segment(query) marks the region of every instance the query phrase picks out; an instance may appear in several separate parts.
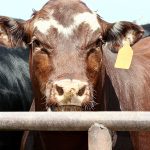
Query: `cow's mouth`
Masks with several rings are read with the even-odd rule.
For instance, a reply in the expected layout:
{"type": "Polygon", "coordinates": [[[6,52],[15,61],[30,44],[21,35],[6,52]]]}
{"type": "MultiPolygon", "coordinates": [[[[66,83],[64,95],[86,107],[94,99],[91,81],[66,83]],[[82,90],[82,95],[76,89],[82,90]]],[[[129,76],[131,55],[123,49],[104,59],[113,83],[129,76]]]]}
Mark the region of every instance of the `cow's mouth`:
{"type": "Polygon", "coordinates": [[[83,111],[83,108],[81,106],[71,105],[60,105],[62,106],[57,106],[49,107],[47,111],[58,111],[56,112],[61,111],[83,111]]]}

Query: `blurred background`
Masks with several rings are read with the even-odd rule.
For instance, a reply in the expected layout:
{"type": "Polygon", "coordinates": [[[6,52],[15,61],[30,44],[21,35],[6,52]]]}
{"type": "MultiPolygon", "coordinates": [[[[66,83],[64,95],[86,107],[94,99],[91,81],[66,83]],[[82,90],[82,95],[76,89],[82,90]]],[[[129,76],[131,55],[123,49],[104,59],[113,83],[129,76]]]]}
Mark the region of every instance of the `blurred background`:
{"type": "MultiPolygon", "coordinates": [[[[150,23],[150,0],[83,0],[93,11],[97,11],[100,16],[105,20],[109,22],[115,22],[120,20],[133,21],[139,24],[143,24],[150,23]]],[[[32,9],[38,10],[49,0],[1,0],[0,7],[0,15],[6,16],[23,19],[29,19],[32,13],[32,9]]]]}

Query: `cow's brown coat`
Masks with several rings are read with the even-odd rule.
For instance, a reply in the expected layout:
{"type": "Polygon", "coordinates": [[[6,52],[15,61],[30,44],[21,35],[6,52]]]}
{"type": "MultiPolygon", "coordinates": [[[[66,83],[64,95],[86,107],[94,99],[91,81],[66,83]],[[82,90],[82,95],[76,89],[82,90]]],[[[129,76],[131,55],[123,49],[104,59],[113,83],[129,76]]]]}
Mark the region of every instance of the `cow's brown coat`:
{"type": "MultiPolygon", "coordinates": [[[[134,59],[130,70],[122,71],[118,71],[112,67],[110,70],[109,64],[113,65],[116,54],[113,52],[118,52],[119,48],[123,45],[123,40],[126,40],[127,34],[133,31],[130,39],[131,45],[132,45],[141,38],[143,31],[140,27],[129,22],[120,22],[121,28],[116,29],[118,26],[114,24],[107,23],[98,16],[97,18],[99,22],[100,28],[93,32],[90,28],[88,24],[84,23],[74,30],[72,35],[68,38],[58,33],[56,28],[49,29],[47,35],[40,32],[34,28],[34,23],[40,18],[47,20],[52,9],[54,9],[54,17],[65,27],[72,23],[72,18],[76,13],[91,12],[84,3],[74,0],[69,1],[65,0],[62,1],[58,0],[51,0],[39,11],[34,13],[33,17],[21,24],[11,20],[11,25],[9,22],[9,18],[5,17],[0,20],[0,22],[5,22],[5,25],[13,38],[15,44],[22,40],[28,44],[30,48],[30,72],[33,85],[35,100],[35,111],[46,111],[48,103],[45,100],[45,90],[47,85],[52,81],[58,79],[76,79],[85,81],[89,84],[90,90],[90,97],[86,101],[87,106],[91,109],[95,103],[90,103],[91,99],[95,101],[98,105],[95,106],[95,110],[104,110],[104,96],[105,92],[103,87],[105,80],[105,66],[111,79],[119,99],[125,100],[120,102],[123,110],[148,110],[149,108],[142,102],[140,107],[136,105],[136,99],[130,89],[122,86],[127,82],[131,80],[129,76],[130,73],[141,74],[140,78],[148,78],[148,72],[141,62],[143,62],[143,58],[149,58],[149,55],[142,53],[150,50],[139,51],[139,55],[134,59]],[[138,72],[140,67],[143,68],[145,72],[138,72]],[[125,98],[128,98],[132,100],[128,104],[125,98]],[[102,45],[104,42],[107,45],[105,49],[102,45]],[[137,63],[141,66],[137,69],[136,64],[137,63]],[[126,90],[126,93],[123,91],[126,90]],[[143,77],[141,73],[143,73],[143,77]]],[[[80,149],[87,149],[87,133],[81,132],[69,132],[71,133],[63,132],[39,132],[33,133],[35,136],[34,150],[57,149],[73,150],[80,149]]],[[[139,92],[139,96],[145,96],[144,99],[149,98],[149,91],[145,94],[136,90],[137,84],[135,80],[132,80],[134,92],[139,92]]],[[[142,143],[145,138],[139,139],[139,144],[142,143]]],[[[142,86],[145,87],[144,82],[141,82],[142,86]]],[[[145,85],[150,80],[146,79],[145,85]]],[[[137,48],[136,45],[134,46],[135,52],[137,48]]],[[[144,146],[139,148],[147,149],[144,146]]],[[[144,89],[148,90],[148,86],[144,89]]],[[[141,43],[137,47],[140,47],[141,43]]],[[[23,146],[22,149],[26,149],[23,146]]],[[[136,145],[138,147],[137,142],[136,145]]]]}

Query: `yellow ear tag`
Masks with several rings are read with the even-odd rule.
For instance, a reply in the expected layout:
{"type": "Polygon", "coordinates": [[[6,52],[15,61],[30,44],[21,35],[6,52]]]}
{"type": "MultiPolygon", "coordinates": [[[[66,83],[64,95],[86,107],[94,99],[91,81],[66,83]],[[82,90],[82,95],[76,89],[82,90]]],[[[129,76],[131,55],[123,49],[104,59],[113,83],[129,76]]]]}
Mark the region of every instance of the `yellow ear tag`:
{"type": "Polygon", "coordinates": [[[125,69],[129,69],[131,64],[133,55],[133,51],[130,45],[129,41],[127,42],[126,42],[122,48],[119,49],[121,50],[119,50],[115,64],[115,68],[125,69]]]}

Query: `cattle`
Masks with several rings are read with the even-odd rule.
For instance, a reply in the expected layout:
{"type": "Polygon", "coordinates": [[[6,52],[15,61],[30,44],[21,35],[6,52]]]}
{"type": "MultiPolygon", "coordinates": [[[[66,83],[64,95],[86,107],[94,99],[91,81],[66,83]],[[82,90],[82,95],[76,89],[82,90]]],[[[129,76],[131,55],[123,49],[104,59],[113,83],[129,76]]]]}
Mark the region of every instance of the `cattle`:
{"type": "MultiPolygon", "coordinates": [[[[32,100],[32,94],[31,83],[29,75],[29,67],[28,63],[29,57],[29,49],[24,47],[23,48],[21,44],[19,48],[13,48],[13,44],[12,46],[11,43],[10,37],[8,33],[5,29],[3,24],[1,21],[0,26],[0,111],[29,111],[32,100]]],[[[0,150],[15,150],[19,149],[20,145],[21,139],[23,132],[19,132],[14,131],[8,132],[1,131],[0,134],[0,150]]]]}
{"type": "MultiPolygon", "coordinates": [[[[107,73],[109,76],[116,93],[120,103],[121,110],[124,111],[149,111],[150,109],[150,105],[149,101],[150,97],[150,91],[149,93],[150,87],[150,83],[149,69],[148,69],[150,65],[150,37],[148,37],[142,39],[134,45],[133,44],[134,55],[132,64],[130,69],[128,70],[124,70],[116,69],[111,65],[114,63],[115,59],[116,58],[115,53],[109,53],[109,51],[105,46],[103,49],[104,55],[104,59],[106,66],[107,73]]],[[[132,132],[131,135],[135,149],[140,149],[145,150],[149,149],[149,141],[150,133],[148,132],[132,132]]]]}
{"type": "MultiPolygon", "coordinates": [[[[0,73],[1,71],[0,78],[1,83],[0,86],[0,111],[28,111],[30,107],[32,98],[31,82],[30,81],[28,65],[29,50],[28,48],[23,46],[23,44],[19,45],[18,44],[19,48],[15,48],[14,49],[15,45],[12,45],[10,38],[11,40],[11,38],[8,33],[4,27],[4,22],[1,21],[0,26],[0,56],[1,64],[0,73]]],[[[0,149],[2,149],[9,150],[7,149],[15,150],[19,150],[21,137],[22,136],[22,132],[0,132],[0,149]]],[[[132,147],[128,138],[125,138],[128,136],[127,133],[119,133],[118,135],[117,142],[115,148],[125,147],[123,145],[123,144],[127,145],[128,143],[128,147],[132,147]],[[120,141],[124,141],[123,143],[120,141]]],[[[107,109],[112,110],[118,110],[118,106],[116,103],[116,97],[115,93],[113,91],[114,95],[113,94],[114,100],[110,103],[115,103],[113,106],[115,105],[115,108],[110,107],[107,109]]],[[[32,138],[30,138],[30,144],[32,147],[31,142],[32,138]]],[[[16,19],[22,22],[24,21],[22,20],[16,19]]],[[[0,16],[1,19],[3,17],[1,16],[0,16]]]]}
{"type": "Polygon", "coordinates": [[[150,24],[145,24],[140,26],[144,27],[143,28],[145,32],[144,33],[144,37],[146,37],[150,36],[150,24]]]}
{"type": "MultiPolygon", "coordinates": [[[[0,18],[0,22],[4,23],[4,27],[12,38],[12,42],[15,46],[22,41],[28,45],[30,49],[30,56],[29,60],[31,81],[34,93],[35,111],[47,111],[47,114],[52,112],[50,111],[93,111],[106,110],[109,96],[107,92],[108,83],[112,84],[120,103],[121,109],[124,110],[149,110],[148,99],[149,101],[148,83],[149,73],[147,68],[148,64],[143,65],[145,56],[148,63],[149,53],[143,49],[140,42],[136,44],[141,38],[143,34],[143,28],[133,23],[124,21],[113,23],[109,23],[105,21],[99,16],[90,10],[84,3],[79,0],[50,0],[41,9],[33,14],[32,18],[22,23],[18,22],[7,17],[0,18]],[[114,68],[114,60],[119,50],[127,41],[133,48],[137,56],[134,55],[130,69],[126,70],[114,68]],[[144,100],[148,100],[146,102],[147,106],[144,105],[144,100]],[[111,82],[106,82],[107,78],[109,78],[111,82]],[[139,92],[139,83],[142,87],[139,92]],[[137,103],[137,99],[141,100],[137,103]]],[[[23,141],[21,149],[32,149],[36,150],[55,149],[75,150],[78,149],[87,150],[87,132],[45,132],[37,131],[35,132],[25,133],[25,135],[35,140],[29,147],[27,144],[30,140],[24,138],[27,142],[23,141]]],[[[146,150],[149,145],[149,133],[144,133],[132,134],[131,135],[135,149],[138,150],[142,149],[146,150]]]]}

